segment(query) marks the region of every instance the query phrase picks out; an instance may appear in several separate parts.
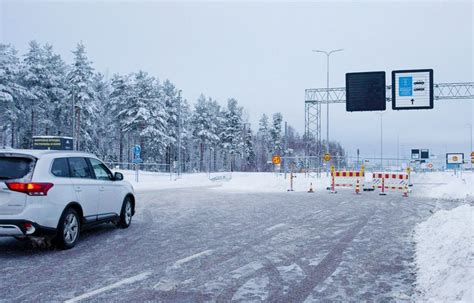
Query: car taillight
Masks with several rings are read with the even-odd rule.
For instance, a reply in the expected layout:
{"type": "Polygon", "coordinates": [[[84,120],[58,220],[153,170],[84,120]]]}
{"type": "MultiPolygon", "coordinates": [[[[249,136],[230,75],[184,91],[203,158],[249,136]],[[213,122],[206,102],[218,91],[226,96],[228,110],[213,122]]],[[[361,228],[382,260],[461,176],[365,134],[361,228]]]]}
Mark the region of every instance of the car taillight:
{"type": "Polygon", "coordinates": [[[31,196],[46,196],[48,191],[53,187],[53,183],[31,183],[11,182],[6,182],[7,187],[12,191],[22,192],[31,196]]]}

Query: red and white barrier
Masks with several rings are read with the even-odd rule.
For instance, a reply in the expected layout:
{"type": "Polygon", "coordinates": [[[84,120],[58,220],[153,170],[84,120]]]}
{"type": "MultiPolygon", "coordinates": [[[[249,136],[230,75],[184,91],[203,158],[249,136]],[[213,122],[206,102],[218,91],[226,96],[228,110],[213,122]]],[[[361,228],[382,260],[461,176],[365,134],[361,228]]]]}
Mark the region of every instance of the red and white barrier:
{"type": "Polygon", "coordinates": [[[373,172],[373,185],[374,189],[376,188],[381,189],[382,194],[387,190],[397,191],[401,191],[405,194],[403,195],[407,197],[409,181],[409,177],[407,173],[402,173],[396,172],[398,173],[388,172],[373,172]]]}
{"type": "Polygon", "coordinates": [[[331,191],[334,192],[336,187],[356,187],[356,192],[359,191],[360,193],[360,187],[363,186],[365,178],[364,177],[364,173],[359,171],[331,171],[331,191]]]}

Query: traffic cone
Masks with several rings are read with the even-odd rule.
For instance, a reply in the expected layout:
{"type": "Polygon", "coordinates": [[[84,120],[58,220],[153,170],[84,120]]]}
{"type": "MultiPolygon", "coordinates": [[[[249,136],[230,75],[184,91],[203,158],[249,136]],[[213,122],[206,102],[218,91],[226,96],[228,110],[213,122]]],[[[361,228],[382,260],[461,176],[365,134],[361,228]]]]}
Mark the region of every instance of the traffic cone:
{"type": "Polygon", "coordinates": [[[408,188],[405,184],[403,193],[402,197],[408,197],[408,188]]]}
{"type": "Polygon", "coordinates": [[[360,193],[360,189],[359,180],[358,178],[356,184],[355,189],[355,193],[358,194],[360,193]]]}
{"type": "Polygon", "coordinates": [[[309,187],[308,193],[314,193],[314,191],[312,185],[312,181],[310,184],[310,189],[309,187]]]}
{"type": "Polygon", "coordinates": [[[382,182],[381,189],[382,189],[380,193],[378,194],[381,195],[386,195],[385,190],[385,186],[384,179],[386,178],[382,178],[382,182]]]}

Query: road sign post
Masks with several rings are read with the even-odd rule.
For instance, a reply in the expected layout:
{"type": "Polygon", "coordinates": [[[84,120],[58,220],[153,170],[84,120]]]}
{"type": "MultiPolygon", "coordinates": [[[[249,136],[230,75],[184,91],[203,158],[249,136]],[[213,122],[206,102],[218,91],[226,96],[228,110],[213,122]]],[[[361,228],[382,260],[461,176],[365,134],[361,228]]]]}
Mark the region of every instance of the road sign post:
{"type": "Polygon", "coordinates": [[[140,145],[136,145],[133,147],[133,151],[134,157],[133,162],[135,165],[135,180],[138,184],[139,180],[139,164],[143,162],[143,161],[141,158],[141,152],[142,150],[140,145]]]}

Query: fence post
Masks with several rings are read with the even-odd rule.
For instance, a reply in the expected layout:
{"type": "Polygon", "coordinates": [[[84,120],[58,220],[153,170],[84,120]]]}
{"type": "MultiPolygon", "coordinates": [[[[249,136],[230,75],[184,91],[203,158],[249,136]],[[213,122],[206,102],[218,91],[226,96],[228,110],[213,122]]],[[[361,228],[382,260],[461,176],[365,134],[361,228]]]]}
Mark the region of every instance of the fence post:
{"type": "Polygon", "coordinates": [[[135,166],[135,182],[137,182],[138,184],[139,180],[139,167],[138,165],[140,164],[136,163],[135,166]]]}

